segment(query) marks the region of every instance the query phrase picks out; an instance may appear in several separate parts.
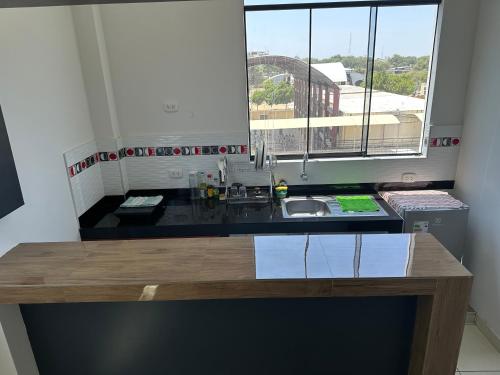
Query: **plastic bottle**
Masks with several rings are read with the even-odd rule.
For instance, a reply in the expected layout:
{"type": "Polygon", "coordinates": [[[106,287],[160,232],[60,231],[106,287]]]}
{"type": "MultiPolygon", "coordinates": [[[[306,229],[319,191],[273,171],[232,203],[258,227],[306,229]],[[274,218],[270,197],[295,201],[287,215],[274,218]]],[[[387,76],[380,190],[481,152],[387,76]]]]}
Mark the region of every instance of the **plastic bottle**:
{"type": "Polygon", "coordinates": [[[214,190],[213,179],[212,174],[208,174],[207,177],[208,177],[207,182],[207,196],[210,200],[211,199],[214,197],[214,190]]]}
{"type": "Polygon", "coordinates": [[[215,199],[219,199],[220,190],[219,187],[219,179],[216,177],[214,177],[213,182],[214,190],[214,194],[213,194],[215,199]]]}
{"type": "Polygon", "coordinates": [[[199,194],[201,199],[207,199],[207,181],[206,176],[204,172],[199,172],[198,175],[198,184],[199,194]]]}
{"type": "Polygon", "coordinates": [[[190,196],[191,200],[195,200],[199,199],[198,179],[198,173],[195,171],[191,171],[189,174],[189,180],[190,196]]]}

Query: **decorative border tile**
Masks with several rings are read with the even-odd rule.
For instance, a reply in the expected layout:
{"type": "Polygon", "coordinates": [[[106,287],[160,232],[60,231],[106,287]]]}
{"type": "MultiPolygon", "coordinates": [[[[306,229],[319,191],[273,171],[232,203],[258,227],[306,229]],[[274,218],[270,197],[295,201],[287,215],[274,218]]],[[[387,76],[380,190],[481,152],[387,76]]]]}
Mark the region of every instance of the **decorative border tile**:
{"type": "Polygon", "coordinates": [[[116,161],[120,159],[118,151],[111,151],[109,152],[98,152],[99,157],[99,161],[116,161]]]}
{"type": "Polygon", "coordinates": [[[123,157],[162,157],[193,156],[214,155],[237,154],[248,154],[248,145],[211,145],[209,146],[160,146],[154,147],[150,146],[142,147],[127,147],[120,150],[119,153],[120,158],[124,155],[123,157]]]}
{"type": "Polygon", "coordinates": [[[169,157],[194,156],[244,154],[248,153],[248,145],[212,145],[210,146],[166,146],[154,147],[150,146],[146,147],[125,147],[115,151],[100,151],[68,167],[69,176],[73,177],[99,162],[118,161],[126,157],[169,157]]]}
{"type": "Polygon", "coordinates": [[[460,137],[439,137],[437,138],[430,138],[429,145],[431,147],[444,147],[459,146],[461,142],[461,141],[460,137]]]}
{"type": "Polygon", "coordinates": [[[98,163],[100,159],[100,157],[99,153],[95,153],[76,163],[68,167],[68,173],[70,177],[73,177],[87,169],[98,163]]]}

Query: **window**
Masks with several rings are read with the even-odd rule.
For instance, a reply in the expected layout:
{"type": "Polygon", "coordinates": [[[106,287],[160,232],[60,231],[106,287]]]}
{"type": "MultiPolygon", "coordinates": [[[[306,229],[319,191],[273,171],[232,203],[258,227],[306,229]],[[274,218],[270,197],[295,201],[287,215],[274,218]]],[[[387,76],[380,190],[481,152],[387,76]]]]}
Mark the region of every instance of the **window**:
{"type": "Polygon", "coordinates": [[[281,158],[298,158],[307,152],[310,157],[326,157],[421,154],[422,150],[429,78],[435,36],[438,1],[404,0],[303,2],[276,0],[271,4],[265,0],[247,0],[245,8],[250,140],[252,155],[258,142],[264,141],[271,152],[281,158]]]}

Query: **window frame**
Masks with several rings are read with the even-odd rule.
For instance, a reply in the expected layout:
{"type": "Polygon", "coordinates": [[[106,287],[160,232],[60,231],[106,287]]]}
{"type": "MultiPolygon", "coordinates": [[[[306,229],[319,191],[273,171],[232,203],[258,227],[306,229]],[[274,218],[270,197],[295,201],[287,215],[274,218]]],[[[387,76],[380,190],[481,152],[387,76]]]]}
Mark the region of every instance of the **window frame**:
{"type": "MultiPolygon", "coordinates": [[[[364,159],[375,158],[412,158],[424,156],[429,124],[428,115],[429,100],[432,96],[432,90],[430,86],[432,80],[437,40],[439,16],[442,0],[371,0],[326,2],[296,3],[244,5],[244,26],[245,38],[244,43],[247,92],[247,105],[248,139],[250,160],[254,160],[254,156],[251,151],[251,134],[250,121],[251,117],[250,98],[250,88],[248,71],[247,12],[253,12],[291,10],[309,10],[309,22],[308,67],[309,71],[308,88],[308,102],[306,148],[306,154],[309,159],[339,159],[360,158],[364,159]],[[420,152],[402,153],[370,154],[368,150],[371,109],[371,97],[373,89],[372,83],[374,71],[377,26],[378,18],[378,9],[382,7],[415,6],[422,5],[437,5],[432,50],[430,56],[427,83],[427,91],[420,146],[420,152]],[[370,84],[365,86],[364,106],[361,142],[360,152],[335,152],[313,153],[309,152],[310,146],[310,125],[311,77],[312,17],[313,10],[322,9],[337,9],[339,8],[369,8],[370,13],[369,22],[369,30],[367,50],[367,68],[365,78],[366,83],[370,78],[370,84]]],[[[305,154],[288,154],[284,155],[274,155],[279,160],[298,160],[303,158],[305,154]]]]}

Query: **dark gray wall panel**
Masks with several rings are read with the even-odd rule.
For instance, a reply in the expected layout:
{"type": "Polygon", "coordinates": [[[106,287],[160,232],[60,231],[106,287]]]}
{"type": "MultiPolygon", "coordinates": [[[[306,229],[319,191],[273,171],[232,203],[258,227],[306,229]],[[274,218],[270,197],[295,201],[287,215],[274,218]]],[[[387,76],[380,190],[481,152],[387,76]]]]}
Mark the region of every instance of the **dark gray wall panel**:
{"type": "Polygon", "coordinates": [[[0,108],[0,219],[24,204],[23,198],[15,165],[3,115],[1,107],[0,108]]]}

